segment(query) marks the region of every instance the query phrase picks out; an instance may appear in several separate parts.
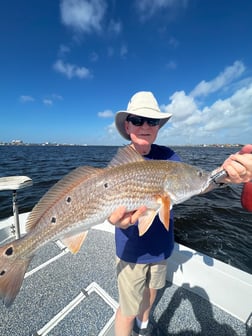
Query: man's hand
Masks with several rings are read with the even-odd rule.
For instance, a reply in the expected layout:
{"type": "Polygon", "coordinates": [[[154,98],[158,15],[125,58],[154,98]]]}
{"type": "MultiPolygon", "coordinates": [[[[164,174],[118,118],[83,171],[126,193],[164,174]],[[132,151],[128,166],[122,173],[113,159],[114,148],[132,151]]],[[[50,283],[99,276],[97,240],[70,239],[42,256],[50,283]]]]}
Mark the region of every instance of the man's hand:
{"type": "Polygon", "coordinates": [[[147,209],[145,206],[141,206],[140,208],[135,211],[131,212],[126,212],[126,208],[122,206],[120,207],[119,207],[112,213],[108,219],[108,220],[111,224],[121,228],[124,229],[128,228],[129,226],[134,224],[139,218],[147,209]]]}
{"type": "Polygon", "coordinates": [[[238,183],[242,183],[249,182],[252,178],[252,145],[248,145],[244,146],[239,153],[233,154],[228,157],[224,162],[222,166],[222,168],[226,170],[228,174],[228,176],[225,180],[225,182],[238,183]]]}

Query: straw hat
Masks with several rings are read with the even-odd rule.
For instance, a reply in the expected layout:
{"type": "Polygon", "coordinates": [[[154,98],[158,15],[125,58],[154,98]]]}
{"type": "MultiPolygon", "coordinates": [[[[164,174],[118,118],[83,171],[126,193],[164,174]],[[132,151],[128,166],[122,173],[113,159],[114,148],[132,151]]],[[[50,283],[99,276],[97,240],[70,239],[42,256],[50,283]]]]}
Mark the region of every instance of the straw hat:
{"type": "Polygon", "coordinates": [[[135,115],[150,118],[156,119],[160,119],[159,129],[168,121],[172,114],[164,113],[161,112],[157,102],[153,94],[150,92],[141,91],[133,95],[128,104],[126,111],[117,111],[115,118],[115,124],[119,132],[125,139],[130,140],[130,136],[127,133],[125,129],[125,121],[128,115],[135,115]]]}

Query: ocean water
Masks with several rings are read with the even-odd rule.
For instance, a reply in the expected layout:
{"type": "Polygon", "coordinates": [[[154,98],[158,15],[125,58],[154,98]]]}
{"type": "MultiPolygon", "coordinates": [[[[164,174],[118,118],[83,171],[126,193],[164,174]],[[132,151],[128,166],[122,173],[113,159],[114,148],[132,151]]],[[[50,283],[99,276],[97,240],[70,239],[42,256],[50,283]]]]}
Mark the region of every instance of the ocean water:
{"type": "MultiPolygon", "coordinates": [[[[176,241],[239,268],[252,274],[252,213],[241,208],[240,199],[242,185],[232,185],[216,190],[201,196],[196,196],[180,205],[175,206],[175,237],[176,241]]],[[[75,168],[82,165],[88,165],[96,167],[105,167],[117,151],[119,147],[95,146],[0,146],[0,176],[23,175],[29,176],[33,181],[33,186],[18,191],[19,213],[30,211],[48,189],[66,174],[75,168]]],[[[217,167],[232,153],[236,152],[240,148],[192,147],[172,147],[180,156],[184,162],[201,167],[207,170],[211,171],[217,167]]],[[[12,199],[11,192],[4,191],[0,193],[0,220],[12,215],[12,199]]]]}

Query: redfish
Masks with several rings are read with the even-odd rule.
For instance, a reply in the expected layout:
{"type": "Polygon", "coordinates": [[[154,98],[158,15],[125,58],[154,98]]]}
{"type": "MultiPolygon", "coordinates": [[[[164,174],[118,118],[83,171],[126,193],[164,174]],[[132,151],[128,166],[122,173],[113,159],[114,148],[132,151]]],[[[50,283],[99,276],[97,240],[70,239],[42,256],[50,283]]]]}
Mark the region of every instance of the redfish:
{"type": "Polygon", "coordinates": [[[215,188],[215,184],[211,182],[211,173],[185,163],[159,160],[146,160],[129,146],[121,149],[106,168],[96,168],[88,166],[83,166],[75,169],[58,182],[44,195],[31,212],[26,223],[27,234],[19,239],[0,247],[0,296],[6,306],[12,304],[21,287],[25,273],[30,262],[37,250],[48,242],[60,239],[69,249],[73,254],[78,252],[87,234],[88,229],[97,224],[105,221],[115,209],[124,205],[128,211],[134,211],[144,204],[148,210],[140,217],[138,225],[140,235],[144,234],[151,224],[154,218],[158,214],[165,228],[169,231],[169,224],[170,210],[173,204],[178,204],[194,196],[215,188]]]}

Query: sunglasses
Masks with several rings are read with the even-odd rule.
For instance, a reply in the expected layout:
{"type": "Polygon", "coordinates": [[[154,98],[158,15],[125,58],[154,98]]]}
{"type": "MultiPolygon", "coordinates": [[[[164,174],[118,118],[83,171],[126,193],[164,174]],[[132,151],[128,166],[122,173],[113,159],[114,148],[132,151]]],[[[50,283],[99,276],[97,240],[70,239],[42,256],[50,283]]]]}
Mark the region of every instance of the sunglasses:
{"type": "Polygon", "coordinates": [[[145,123],[143,122],[147,122],[148,125],[153,127],[159,125],[160,121],[160,119],[149,118],[138,116],[128,116],[126,119],[127,121],[132,123],[135,126],[141,126],[145,123]]]}

